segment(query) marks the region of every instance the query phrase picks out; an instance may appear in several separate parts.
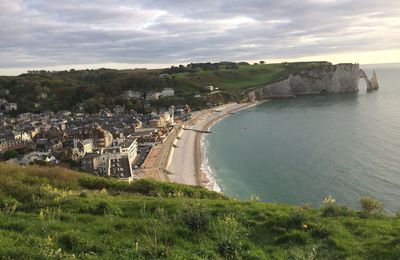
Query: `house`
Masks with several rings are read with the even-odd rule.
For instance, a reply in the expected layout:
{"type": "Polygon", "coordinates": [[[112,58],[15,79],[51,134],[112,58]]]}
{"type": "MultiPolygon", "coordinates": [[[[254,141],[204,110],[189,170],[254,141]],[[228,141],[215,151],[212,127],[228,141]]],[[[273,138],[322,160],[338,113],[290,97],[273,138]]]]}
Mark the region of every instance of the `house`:
{"type": "Polygon", "coordinates": [[[48,95],[47,93],[43,92],[39,93],[38,93],[36,97],[37,100],[43,100],[47,99],[48,95]]]}
{"type": "Polygon", "coordinates": [[[77,139],[75,139],[73,140],[74,148],[77,148],[83,155],[88,153],[92,153],[93,149],[93,141],[90,139],[81,140],[77,139]]]}
{"type": "Polygon", "coordinates": [[[159,127],[163,127],[167,125],[168,124],[173,124],[173,116],[172,116],[167,112],[164,113],[160,115],[154,115],[152,119],[148,121],[148,122],[150,126],[151,127],[155,128],[159,127]]]}
{"type": "Polygon", "coordinates": [[[108,131],[97,125],[89,125],[81,127],[75,128],[69,131],[68,136],[71,139],[82,139],[80,140],[88,139],[92,139],[93,143],[93,147],[96,148],[110,147],[112,143],[113,138],[111,133],[108,131]]]}
{"type": "Polygon", "coordinates": [[[129,98],[140,99],[143,97],[143,93],[141,91],[135,90],[128,90],[123,93],[124,95],[125,96],[129,98]]]}
{"type": "Polygon", "coordinates": [[[207,85],[209,86],[204,86],[205,89],[209,91],[214,91],[214,86],[212,85],[207,85]]]}
{"type": "Polygon", "coordinates": [[[6,111],[13,111],[17,110],[17,104],[15,103],[9,103],[5,104],[5,107],[6,111]]]}
{"type": "Polygon", "coordinates": [[[200,96],[202,95],[198,92],[194,92],[193,95],[193,97],[198,98],[202,97],[200,96]]]}
{"type": "Polygon", "coordinates": [[[161,95],[161,92],[152,91],[148,91],[147,93],[146,91],[146,100],[149,101],[154,100],[158,100],[161,95]]]}
{"type": "Polygon", "coordinates": [[[30,134],[24,131],[12,131],[12,133],[14,136],[14,138],[15,140],[30,141],[32,140],[30,134]]]}
{"type": "Polygon", "coordinates": [[[170,78],[170,75],[167,73],[162,73],[158,76],[161,78],[170,78]]]}
{"type": "Polygon", "coordinates": [[[170,97],[174,96],[174,90],[170,88],[164,88],[161,92],[161,97],[170,97]]]}
{"type": "Polygon", "coordinates": [[[115,113],[120,114],[124,113],[125,109],[124,107],[120,105],[116,105],[113,109],[114,114],[115,113]]]}

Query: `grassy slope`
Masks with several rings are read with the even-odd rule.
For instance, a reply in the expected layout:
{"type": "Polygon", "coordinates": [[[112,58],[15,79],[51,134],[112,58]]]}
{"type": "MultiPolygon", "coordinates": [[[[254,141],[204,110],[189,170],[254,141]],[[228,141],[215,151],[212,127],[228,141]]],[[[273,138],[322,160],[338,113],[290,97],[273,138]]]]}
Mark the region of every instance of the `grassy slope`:
{"type": "Polygon", "coordinates": [[[193,73],[186,72],[173,74],[173,77],[185,80],[199,87],[207,85],[213,85],[232,94],[236,95],[245,89],[279,81],[287,78],[289,74],[295,74],[301,71],[312,69],[321,68],[328,63],[322,62],[298,62],[296,63],[259,64],[257,65],[240,65],[239,69],[229,70],[222,68],[218,70],[200,71],[193,73]]]}
{"type": "Polygon", "coordinates": [[[232,200],[200,188],[194,188],[181,185],[142,181],[130,185],[93,177],[59,168],[20,167],[0,164],[0,259],[44,259],[70,257],[74,256],[87,259],[155,259],[159,258],[174,259],[286,259],[290,258],[297,259],[311,258],[322,259],[398,259],[400,255],[400,218],[377,216],[364,216],[356,212],[341,209],[332,217],[322,217],[322,209],[311,209],[294,206],[232,200]]]}
{"type": "Polygon", "coordinates": [[[223,69],[208,71],[201,71],[193,73],[185,72],[187,73],[178,73],[173,75],[178,79],[183,79],[198,86],[213,85],[233,94],[238,94],[242,90],[246,88],[253,87],[280,80],[284,78],[284,67],[280,64],[265,64],[263,65],[242,65],[236,70],[229,70],[223,69]]]}

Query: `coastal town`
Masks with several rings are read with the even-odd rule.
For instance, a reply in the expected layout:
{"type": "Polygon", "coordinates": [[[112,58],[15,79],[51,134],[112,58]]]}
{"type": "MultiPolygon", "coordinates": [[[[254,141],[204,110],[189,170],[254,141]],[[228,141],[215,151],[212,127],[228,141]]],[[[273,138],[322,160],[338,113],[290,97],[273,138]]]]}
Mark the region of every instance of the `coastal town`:
{"type": "MultiPolygon", "coordinates": [[[[243,105],[243,104],[228,104],[224,110],[211,109],[193,112],[188,105],[172,106],[154,110],[150,113],[143,114],[132,110],[126,110],[123,106],[117,105],[110,109],[102,109],[97,113],[88,113],[84,111],[84,105],[73,110],[64,110],[56,112],[48,111],[43,111],[39,113],[18,113],[18,104],[9,102],[3,97],[0,102],[2,108],[0,120],[0,150],[3,160],[9,163],[21,165],[58,165],[83,171],[99,176],[113,177],[123,181],[130,182],[141,179],[154,179],[166,182],[175,182],[196,185],[201,185],[207,182],[206,178],[199,173],[201,162],[198,145],[198,137],[205,127],[206,120],[214,120],[243,105]]],[[[141,99],[148,101],[172,97],[176,94],[172,88],[166,88],[159,92],[151,91],[144,93],[140,91],[130,90],[124,92],[123,96],[130,100],[141,99]]],[[[44,100],[48,97],[44,93],[39,95],[38,99],[44,100]]],[[[204,86],[210,92],[215,90],[213,86],[204,86]]]]}

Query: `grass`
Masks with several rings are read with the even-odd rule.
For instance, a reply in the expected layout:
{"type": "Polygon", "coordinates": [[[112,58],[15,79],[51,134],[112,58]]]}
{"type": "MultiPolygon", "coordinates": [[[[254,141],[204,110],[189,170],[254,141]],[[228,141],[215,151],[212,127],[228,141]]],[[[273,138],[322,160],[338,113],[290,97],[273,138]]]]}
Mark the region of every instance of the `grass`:
{"type": "Polygon", "coordinates": [[[233,94],[239,94],[243,89],[277,81],[284,78],[284,68],[279,64],[265,64],[261,65],[240,65],[238,70],[228,70],[224,68],[210,71],[200,71],[193,73],[178,73],[173,75],[178,79],[183,79],[199,87],[207,85],[213,85],[233,94]]]}
{"type": "Polygon", "coordinates": [[[365,214],[341,207],[329,210],[329,215],[324,214],[324,209],[314,209],[295,206],[263,203],[252,201],[237,201],[199,187],[192,187],[175,184],[167,184],[151,181],[142,181],[131,184],[121,183],[114,180],[94,177],[60,168],[30,167],[22,168],[18,166],[0,164],[0,259],[43,259],[66,258],[93,259],[400,259],[400,218],[372,214],[365,214]]]}

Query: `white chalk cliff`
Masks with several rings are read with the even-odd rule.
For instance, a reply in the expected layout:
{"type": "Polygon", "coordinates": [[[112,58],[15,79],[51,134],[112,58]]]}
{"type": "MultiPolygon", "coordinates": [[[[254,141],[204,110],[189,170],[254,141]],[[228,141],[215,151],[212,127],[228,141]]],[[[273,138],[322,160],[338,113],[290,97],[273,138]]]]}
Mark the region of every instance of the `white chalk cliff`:
{"type": "Polygon", "coordinates": [[[287,79],[277,82],[245,90],[242,94],[247,94],[249,99],[261,99],[279,97],[289,97],[298,95],[321,94],[358,93],[358,85],[360,78],[364,79],[367,84],[367,91],[370,92],[379,88],[378,80],[375,71],[370,81],[364,71],[359,68],[359,64],[349,64],[351,63],[333,65],[325,62],[311,68],[289,75],[287,79]]]}

